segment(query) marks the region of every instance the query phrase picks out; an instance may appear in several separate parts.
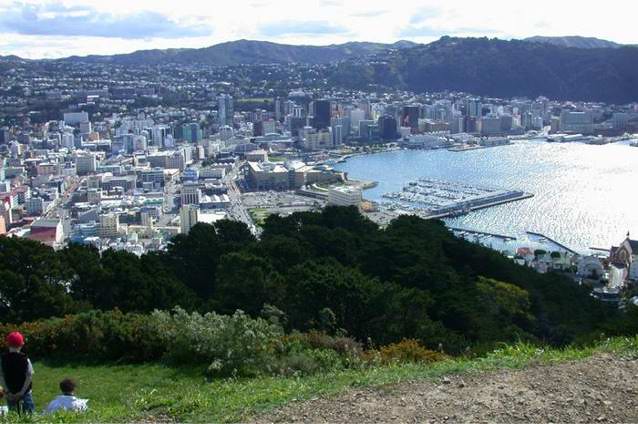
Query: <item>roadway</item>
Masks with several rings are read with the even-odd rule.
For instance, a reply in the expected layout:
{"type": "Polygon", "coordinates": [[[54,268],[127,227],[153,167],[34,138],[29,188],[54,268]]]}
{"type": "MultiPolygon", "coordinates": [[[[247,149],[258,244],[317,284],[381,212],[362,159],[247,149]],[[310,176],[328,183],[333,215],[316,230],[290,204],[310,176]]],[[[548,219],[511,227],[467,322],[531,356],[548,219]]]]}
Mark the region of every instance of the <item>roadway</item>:
{"type": "Polygon", "coordinates": [[[237,185],[237,182],[241,177],[238,172],[242,164],[240,163],[233,166],[233,167],[225,176],[223,180],[228,190],[228,194],[230,201],[230,206],[227,211],[230,218],[245,223],[253,234],[258,237],[261,233],[261,228],[255,225],[248,211],[242,201],[241,191],[237,185]]]}

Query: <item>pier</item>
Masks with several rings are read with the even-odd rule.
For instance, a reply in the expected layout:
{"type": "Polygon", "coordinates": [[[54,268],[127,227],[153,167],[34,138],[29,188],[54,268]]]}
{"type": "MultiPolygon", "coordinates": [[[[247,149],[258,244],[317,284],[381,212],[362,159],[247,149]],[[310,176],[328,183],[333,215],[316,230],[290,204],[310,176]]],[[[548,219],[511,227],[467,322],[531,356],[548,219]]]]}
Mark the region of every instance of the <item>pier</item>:
{"type": "Polygon", "coordinates": [[[470,230],[462,228],[454,227],[447,227],[451,230],[457,232],[465,232],[467,233],[483,235],[493,237],[504,239],[517,240],[517,237],[509,236],[505,235],[486,232],[474,230],[470,230]]]}
{"type": "Polygon", "coordinates": [[[384,193],[383,197],[388,200],[381,204],[387,209],[414,213],[425,218],[445,218],[463,215],[472,211],[533,197],[530,193],[472,186],[464,183],[445,182],[429,179],[421,179],[408,183],[401,192],[384,193]]]}
{"type": "Polygon", "coordinates": [[[570,253],[575,255],[579,255],[579,253],[560,243],[550,238],[545,235],[539,233],[528,231],[527,230],[527,234],[530,235],[541,238],[543,238],[549,241],[559,247],[570,253]]]}

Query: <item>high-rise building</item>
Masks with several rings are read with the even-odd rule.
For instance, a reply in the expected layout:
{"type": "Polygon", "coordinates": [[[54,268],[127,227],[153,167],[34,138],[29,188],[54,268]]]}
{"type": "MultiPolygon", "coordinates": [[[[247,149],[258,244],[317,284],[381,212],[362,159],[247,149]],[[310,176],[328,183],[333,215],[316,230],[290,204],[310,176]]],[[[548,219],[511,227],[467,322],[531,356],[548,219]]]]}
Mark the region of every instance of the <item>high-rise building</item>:
{"type": "Polygon", "coordinates": [[[8,128],[0,128],[0,145],[3,144],[8,144],[10,140],[10,132],[8,128]]]}
{"type": "Polygon", "coordinates": [[[397,121],[393,116],[385,115],[378,118],[378,124],[380,136],[383,141],[390,141],[398,139],[397,128],[397,121]]]}
{"type": "Polygon", "coordinates": [[[152,144],[161,148],[165,146],[165,142],[166,136],[170,134],[170,128],[165,125],[154,125],[151,130],[151,138],[152,144]]]}
{"type": "Polygon", "coordinates": [[[181,205],[189,205],[191,204],[198,205],[200,201],[201,192],[198,183],[186,183],[182,185],[180,198],[181,200],[181,205]]]}
{"type": "Polygon", "coordinates": [[[276,97],[274,101],[274,108],[275,120],[279,122],[282,122],[284,117],[286,113],[285,108],[286,110],[285,100],[280,97],[276,97]]]}
{"type": "Polygon", "coordinates": [[[78,175],[86,175],[97,171],[97,160],[95,155],[90,153],[77,154],[75,158],[76,167],[76,171],[78,175]]]}
{"type": "Polygon", "coordinates": [[[317,100],[313,102],[313,126],[318,129],[325,129],[330,126],[331,114],[331,101],[323,99],[321,100],[317,100]]]}
{"type": "Polygon", "coordinates": [[[181,207],[180,212],[180,233],[184,234],[188,234],[192,227],[193,227],[197,224],[199,215],[199,209],[197,205],[188,204],[181,207]]]}
{"type": "Polygon", "coordinates": [[[233,100],[232,96],[226,94],[222,94],[218,96],[218,122],[220,126],[228,125],[231,126],[233,125],[234,108],[233,100]]]}
{"type": "Polygon", "coordinates": [[[350,122],[351,128],[358,136],[359,125],[360,121],[364,120],[365,118],[365,112],[361,109],[356,109],[350,110],[350,122]]]}
{"type": "Polygon", "coordinates": [[[203,134],[199,124],[194,122],[192,123],[182,124],[182,138],[186,141],[195,144],[202,140],[203,134]]]}
{"type": "Polygon", "coordinates": [[[401,125],[406,127],[410,127],[414,133],[415,132],[418,131],[418,122],[420,115],[420,107],[417,105],[413,105],[409,106],[404,106],[402,111],[401,120],[401,125]]]}
{"type": "Polygon", "coordinates": [[[478,118],[482,116],[482,105],[479,99],[477,98],[471,98],[466,100],[466,116],[474,118],[478,118]]]}
{"type": "Polygon", "coordinates": [[[98,229],[98,236],[104,238],[115,238],[119,233],[119,214],[115,213],[107,213],[99,216],[98,229]]]}

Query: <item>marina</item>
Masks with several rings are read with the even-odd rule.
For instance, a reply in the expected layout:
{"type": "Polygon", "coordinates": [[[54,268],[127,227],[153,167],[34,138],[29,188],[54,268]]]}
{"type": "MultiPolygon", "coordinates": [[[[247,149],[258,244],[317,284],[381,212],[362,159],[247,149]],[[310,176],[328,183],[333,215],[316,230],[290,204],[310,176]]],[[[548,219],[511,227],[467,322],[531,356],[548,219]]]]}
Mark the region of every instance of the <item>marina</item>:
{"type": "MultiPolygon", "coordinates": [[[[365,198],[378,204],[380,221],[387,224],[397,213],[384,208],[381,203],[393,200],[382,197],[387,192],[401,192],[407,182],[425,178],[443,181],[458,182],[485,187],[496,187],[533,193],[533,198],[484,208],[459,216],[448,216],[443,219],[451,227],[515,236],[525,235],[527,230],[545,234],[578,252],[590,252],[589,246],[609,246],[616,243],[617,234],[638,233],[638,216],[633,208],[620,208],[617,199],[633,199],[629,193],[635,193],[635,182],[638,177],[638,150],[627,141],[598,146],[581,143],[549,143],[542,141],[514,140],[507,148],[479,149],[460,153],[450,152],[446,149],[428,150],[405,150],[353,157],[334,167],[344,172],[352,179],[378,181],[378,186],[364,191],[365,198]]],[[[425,212],[404,211],[426,217],[425,212]]]]}
{"type": "Polygon", "coordinates": [[[440,218],[461,216],[472,211],[532,197],[532,194],[521,191],[513,191],[475,186],[464,183],[442,181],[434,179],[422,178],[407,183],[400,192],[389,192],[382,195],[384,200],[381,205],[389,210],[400,212],[402,211],[416,213],[428,218],[440,218]]]}

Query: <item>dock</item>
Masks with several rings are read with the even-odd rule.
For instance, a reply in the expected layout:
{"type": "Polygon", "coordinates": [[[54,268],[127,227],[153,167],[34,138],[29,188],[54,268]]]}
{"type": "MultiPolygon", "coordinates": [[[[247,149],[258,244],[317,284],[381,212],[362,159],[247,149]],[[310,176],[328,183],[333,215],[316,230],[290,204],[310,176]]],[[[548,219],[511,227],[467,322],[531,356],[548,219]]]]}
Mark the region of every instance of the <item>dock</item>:
{"type": "Polygon", "coordinates": [[[557,246],[572,254],[577,255],[579,255],[579,253],[564,245],[540,233],[532,232],[527,230],[527,234],[530,235],[538,237],[543,238],[553,243],[557,246]]]}
{"type": "Polygon", "coordinates": [[[467,232],[467,233],[483,235],[498,238],[504,239],[517,240],[517,237],[510,236],[499,234],[480,231],[461,228],[455,227],[447,227],[451,230],[459,232],[467,232]]]}

